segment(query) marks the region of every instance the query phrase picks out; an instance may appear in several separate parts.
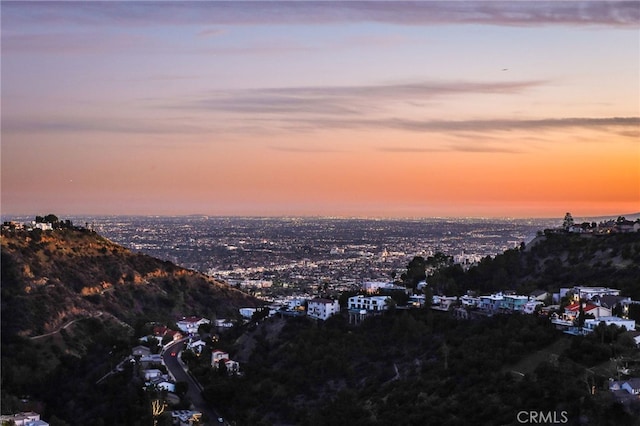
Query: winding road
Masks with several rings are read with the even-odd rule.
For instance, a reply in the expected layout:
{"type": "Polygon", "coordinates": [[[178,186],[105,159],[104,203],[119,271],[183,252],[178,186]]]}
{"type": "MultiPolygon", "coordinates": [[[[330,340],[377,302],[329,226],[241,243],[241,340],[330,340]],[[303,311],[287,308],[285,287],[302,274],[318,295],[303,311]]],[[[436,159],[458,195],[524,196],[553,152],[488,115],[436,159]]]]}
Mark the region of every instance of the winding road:
{"type": "Polygon", "coordinates": [[[184,347],[184,341],[187,339],[183,339],[170,344],[161,352],[162,358],[168,370],[177,382],[182,381],[188,384],[187,396],[191,401],[195,409],[202,412],[209,420],[208,424],[227,424],[226,422],[220,423],[216,420],[222,416],[202,398],[201,392],[202,390],[200,385],[187,371],[179,356],[184,347]]]}

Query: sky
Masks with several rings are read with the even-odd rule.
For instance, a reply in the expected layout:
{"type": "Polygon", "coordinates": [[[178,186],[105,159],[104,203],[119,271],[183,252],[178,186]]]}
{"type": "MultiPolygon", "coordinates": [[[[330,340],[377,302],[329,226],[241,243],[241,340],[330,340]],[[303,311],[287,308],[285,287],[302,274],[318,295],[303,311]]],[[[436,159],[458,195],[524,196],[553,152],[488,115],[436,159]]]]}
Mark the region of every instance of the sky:
{"type": "Polygon", "coordinates": [[[640,2],[517,1],[379,2],[167,2],[21,2],[1,1],[1,215],[165,215],[399,217],[562,217],[567,211],[579,218],[640,212],[640,2]]]}

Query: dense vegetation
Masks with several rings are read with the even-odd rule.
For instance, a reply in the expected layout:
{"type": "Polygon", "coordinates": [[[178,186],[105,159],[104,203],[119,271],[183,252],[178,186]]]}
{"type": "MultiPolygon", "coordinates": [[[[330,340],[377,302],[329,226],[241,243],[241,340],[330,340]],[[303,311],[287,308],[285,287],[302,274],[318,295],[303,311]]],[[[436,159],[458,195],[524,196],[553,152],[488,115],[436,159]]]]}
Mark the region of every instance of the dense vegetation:
{"type": "Polygon", "coordinates": [[[619,354],[635,350],[629,340],[613,335],[601,342],[599,334],[574,340],[554,329],[546,319],[534,316],[518,315],[496,316],[474,321],[457,321],[445,312],[429,317],[426,310],[398,311],[370,319],[359,326],[350,326],[344,317],[333,317],[325,323],[314,323],[302,318],[286,320],[277,335],[270,332],[281,319],[269,319],[251,334],[256,344],[247,362],[242,365],[245,375],[228,377],[206,368],[209,358],[205,353],[198,360],[190,358],[192,369],[205,386],[204,396],[241,425],[284,424],[318,425],[337,424],[390,425],[439,424],[443,425],[490,424],[516,424],[516,413],[522,410],[566,411],[571,424],[605,424],[613,418],[626,424],[633,418],[615,405],[606,389],[606,378],[587,374],[586,368],[608,359],[613,345],[619,354]],[[559,342],[567,349],[556,357],[549,356],[531,365],[528,373],[515,373],[510,369],[524,358],[559,342]],[[598,387],[595,395],[591,393],[591,386],[598,387]]]}

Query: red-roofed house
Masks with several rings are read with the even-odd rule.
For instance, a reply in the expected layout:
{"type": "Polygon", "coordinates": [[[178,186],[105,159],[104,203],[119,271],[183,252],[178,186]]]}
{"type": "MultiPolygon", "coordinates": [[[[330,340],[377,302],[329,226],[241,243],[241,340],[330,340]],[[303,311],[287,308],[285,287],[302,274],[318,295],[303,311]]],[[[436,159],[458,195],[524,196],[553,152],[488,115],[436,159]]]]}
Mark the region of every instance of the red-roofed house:
{"type": "Polygon", "coordinates": [[[224,363],[228,373],[233,375],[239,371],[239,363],[230,359],[229,354],[220,350],[213,350],[212,353],[212,360],[211,364],[213,368],[218,369],[220,365],[220,361],[224,363]]]}
{"type": "MultiPolygon", "coordinates": [[[[585,314],[589,314],[593,315],[595,319],[602,317],[606,317],[611,316],[611,309],[602,306],[598,306],[594,304],[590,303],[583,303],[583,310],[585,314]]],[[[565,316],[570,317],[577,318],[580,311],[580,306],[577,302],[565,307],[565,316]]]]}
{"type": "Polygon", "coordinates": [[[176,323],[177,327],[182,331],[186,333],[192,334],[197,333],[199,326],[205,324],[209,324],[210,320],[201,317],[191,316],[189,317],[184,317],[176,323]]]}

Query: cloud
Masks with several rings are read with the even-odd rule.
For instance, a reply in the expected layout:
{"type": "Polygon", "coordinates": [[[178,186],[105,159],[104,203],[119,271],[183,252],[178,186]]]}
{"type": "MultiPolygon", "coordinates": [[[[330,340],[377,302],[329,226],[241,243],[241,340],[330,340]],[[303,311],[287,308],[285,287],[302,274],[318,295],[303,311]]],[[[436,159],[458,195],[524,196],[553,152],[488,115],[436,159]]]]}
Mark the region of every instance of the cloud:
{"type": "Polygon", "coordinates": [[[180,104],[166,105],[170,108],[182,108],[250,114],[292,114],[296,116],[309,114],[332,115],[342,116],[347,115],[353,116],[374,110],[380,110],[390,102],[403,102],[408,104],[417,100],[422,101],[436,97],[466,94],[511,94],[520,93],[530,88],[545,84],[542,81],[490,82],[424,82],[354,86],[334,86],[267,88],[229,91],[216,91],[209,94],[206,98],[187,101],[180,104]]]}
{"type": "Polygon", "coordinates": [[[194,134],[209,133],[210,129],[200,126],[185,124],[173,124],[167,120],[135,120],[124,118],[89,117],[81,118],[55,117],[6,117],[2,116],[2,133],[82,133],[86,132],[95,133],[146,134],[194,134]]]}
{"type": "Polygon", "coordinates": [[[473,132],[528,130],[540,130],[570,128],[617,128],[630,129],[637,128],[640,124],[640,117],[577,118],[553,118],[524,120],[504,119],[482,120],[421,121],[415,120],[389,119],[380,125],[393,128],[414,131],[436,131],[440,132],[457,131],[475,131],[473,132]]]}
{"type": "Polygon", "coordinates": [[[236,25],[339,24],[370,22],[401,25],[475,24],[521,26],[550,25],[589,25],[627,27],[636,27],[640,21],[640,9],[635,1],[440,1],[418,2],[391,1],[379,2],[310,1],[306,2],[278,1],[206,2],[145,1],[141,2],[3,2],[3,25],[19,26],[33,23],[64,26],[71,24],[89,26],[130,26],[203,25],[236,25]]]}
{"type": "Polygon", "coordinates": [[[63,32],[33,33],[22,34],[11,32],[2,35],[2,48],[5,53],[9,52],[14,53],[36,52],[46,54],[74,53],[91,54],[118,53],[128,50],[143,50],[147,53],[160,50],[159,46],[154,46],[150,39],[144,36],[127,34],[111,34],[88,31],[67,33],[63,32]]]}
{"type": "Polygon", "coordinates": [[[412,147],[404,147],[386,146],[377,148],[377,150],[382,152],[403,153],[415,153],[438,152],[442,152],[447,150],[440,148],[434,148],[412,147]]]}
{"type": "Polygon", "coordinates": [[[201,37],[213,37],[221,35],[226,33],[227,32],[223,29],[217,28],[210,28],[212,29],[207,29],[199,31],[197,35],[201,37]]]}
{"type": "Polygon", "coordinates": [[[344,151],[323,148],[303,147],[279,146],[271,146],[268,148],[274,151],[294,153],[327,153],[342,152],[344,151]]]}

